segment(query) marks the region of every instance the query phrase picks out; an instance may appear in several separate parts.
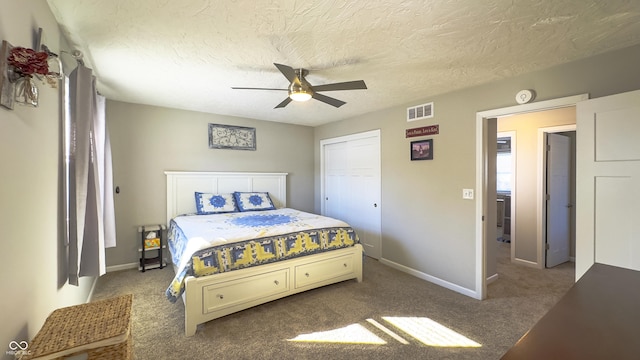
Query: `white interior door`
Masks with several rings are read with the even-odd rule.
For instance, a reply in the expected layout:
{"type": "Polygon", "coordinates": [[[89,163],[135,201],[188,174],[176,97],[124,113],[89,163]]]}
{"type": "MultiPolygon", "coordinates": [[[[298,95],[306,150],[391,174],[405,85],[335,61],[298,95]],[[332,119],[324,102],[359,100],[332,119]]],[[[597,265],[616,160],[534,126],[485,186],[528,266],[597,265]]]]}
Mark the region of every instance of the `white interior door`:
{"type": "Polygon", "coordinates": [[[547,245],[546,258],[546,267],[550,268],[569,261],[570,255],[570,187],[571,139],[566,136],[548,133],[547,136],[547,163],[546,190],[548,195],[546,205],[546,241],[547,245]]]}
{"type": "Polygon", "coordinates": [[[362,242],[367,255],[377,259],[381,257],[381,238],[380,221],[381,217],[380,204],[380,196],[379,139],[374,136],[350,141],[347,154],[349,167],[349,192],[348,196],[349,202],[348,221],[356,230],[362,242]]]}
{"type": "Polygon", "coordinates": [[[346,200],[347,194],[347,157],[343,155],[347,149],[347,142],[337,142],[328,144],[323,147],[324,155],[324,193],[323,206],[324,204],[323,215],[346,221],[347,215],[346,205],[342,203],[346,200]]]}
{"type": "Polygon", "coordinates": [[[581,102],[577,104],[577,137],[576,174],[577,178],[576,199],[576,279],[580,278],[591,266],[594,262],[632,269],[640,270],[640,144],[637,137],[640,132],[640,90],[581,102]]]}
{"type": "Polygon", "coordinates": [[[365,249],[366,255],[375,258],[381,258],[381,230],[380,177],[380,145],[379,132],[375,131],[326,141],[321,144],[323,153],[323,214],[346,221],[355,229],[365,249]]]}

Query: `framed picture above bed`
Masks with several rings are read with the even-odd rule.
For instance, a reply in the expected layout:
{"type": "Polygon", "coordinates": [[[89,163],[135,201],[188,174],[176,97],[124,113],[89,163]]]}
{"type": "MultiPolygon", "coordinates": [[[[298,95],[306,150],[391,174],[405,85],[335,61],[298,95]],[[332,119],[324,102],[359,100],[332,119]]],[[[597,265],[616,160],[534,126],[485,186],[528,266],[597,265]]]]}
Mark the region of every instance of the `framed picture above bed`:
{"type": "Polygon", "coordinates": [[[256,150],[256,128],[217,124],[209,123],[208,129],[209,147],[211,149],[222,149],[245,150],[256,150]]]}
{"type": "Polygon", "coordinates": [[[433,139],[428,139],[424,140],[412,141],[410,147],[411,160],[433,160],[433,139]]]}

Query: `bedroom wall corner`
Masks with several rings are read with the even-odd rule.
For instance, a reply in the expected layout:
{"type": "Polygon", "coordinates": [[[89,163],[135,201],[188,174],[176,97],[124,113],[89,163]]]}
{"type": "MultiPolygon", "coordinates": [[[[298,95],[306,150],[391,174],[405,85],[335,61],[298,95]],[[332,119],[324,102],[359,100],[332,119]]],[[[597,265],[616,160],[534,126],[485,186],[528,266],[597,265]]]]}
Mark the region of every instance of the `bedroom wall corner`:
{"type": "MultiPolygon", "coordinates": [[[[0,265],[5,293],[0,299],[1,324],[0,329],[0,359],[13,359],[9,345],[13,341],[29,341],[38,332],[48,315],[57,308],[86,302],[95,278],[83,278],[79,287],[67,285],[64,272],[65,263],[61,209],[61,152],[60,91],[39,83],[39,106],[34,108],[15,105],[12,111],[0,106],[0,155],[3,169],[0,178],[0,215],[2,232],[3,260],[0,265]]],[[[45,1],[35,0],[14,1],[10,0],[0,0],[0,39],[8,41],[13,46],[34,47],[38,28],[43,28],[43,40],[55,53],[64,43],[57,23],[45,1]]]]}
{"type": "Polygon", "coordinates": [[[129,268],[138,262],[138,240],[137,226],[147,224],[164,224],[166,220],[166,182],[164,171],[281,172],[287,172],[287,207],[313,212],[313,127],[287,124],[144,105],[108,100],[106,114],[112,148],[114,179],[114,186],[120,187],[120,193],[115,195],[117,246],[106,250],[107,265],[110,270],[129,268]],[[208,149],[208,123],[251,127],[256,128],[257,147],[256,151],[220,149],[208,149]]]}

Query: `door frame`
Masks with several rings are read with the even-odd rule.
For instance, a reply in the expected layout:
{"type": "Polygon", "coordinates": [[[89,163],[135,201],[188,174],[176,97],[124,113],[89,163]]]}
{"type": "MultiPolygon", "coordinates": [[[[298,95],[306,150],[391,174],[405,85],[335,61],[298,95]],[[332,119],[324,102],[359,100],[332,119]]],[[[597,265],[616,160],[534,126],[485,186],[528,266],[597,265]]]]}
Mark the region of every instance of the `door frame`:
{"type": "Polygon", "coordinates": [[[485,236],[483,224],[484,218],[483,210],[486,206],[485,202],[487,190],[485,184],[485,154],[487,142],[483,135],[483,127],[487,120],[505,116],[535,112],[574,106],[579,102],[589,99],[589,94],[581,94],[566,97],[526,104],[502,108],[483,111],[476,113],[476,183],[476,218],[475,227],[476,249],[476,270],[475,293],[476,298],[482,300],[486,298],[486,267],[487,237],[485,236]]]}

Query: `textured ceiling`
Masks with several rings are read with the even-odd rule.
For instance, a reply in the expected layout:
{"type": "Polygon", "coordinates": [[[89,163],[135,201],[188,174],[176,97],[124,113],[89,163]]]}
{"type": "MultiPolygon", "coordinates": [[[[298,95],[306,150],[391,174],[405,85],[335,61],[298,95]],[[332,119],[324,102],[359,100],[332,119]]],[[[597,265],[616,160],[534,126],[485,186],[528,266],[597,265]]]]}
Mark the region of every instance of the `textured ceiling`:
{"type": "Polygon", "coordinates": [[[134,0],[47,0],[70,45],[83,52],[85,62],[97,74],[99,91],[109,99],[243,117],[313,126],[419,100],[458,89],[513,76],[640,43],[640,0],[418,0],[318,1],[288,0],[134,0]],[[348,102],[343,107],[336,108],[314,100],[303,103],[292,102],[284,109],[273,109],[287,96],[285,91],[232,90],[231,86],[248,87],[286,88],[289,81],[273,66],[273,62],[309,69],[308,81],[314,85],[364,79],[368,90],[336,91],[325,94],[348,102]]]}

